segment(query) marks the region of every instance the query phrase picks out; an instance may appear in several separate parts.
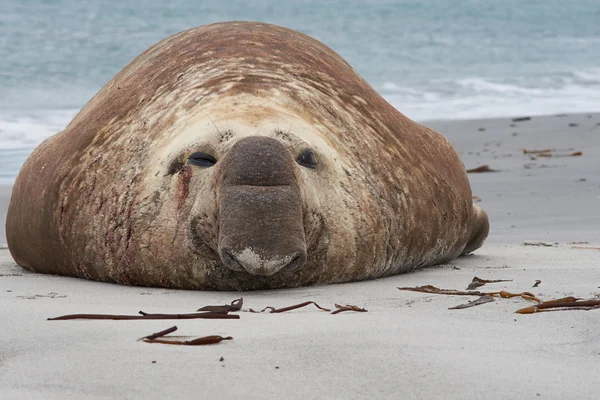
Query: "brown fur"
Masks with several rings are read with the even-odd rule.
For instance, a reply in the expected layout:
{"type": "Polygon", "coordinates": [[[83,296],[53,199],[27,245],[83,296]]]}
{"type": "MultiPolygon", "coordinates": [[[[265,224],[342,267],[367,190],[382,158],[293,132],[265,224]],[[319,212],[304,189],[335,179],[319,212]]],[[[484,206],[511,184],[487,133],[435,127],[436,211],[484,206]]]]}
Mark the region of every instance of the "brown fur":
{"type": "Polygon", "coordinates": [[[7,237],[10,250],[18,265],[31,270],[129,284],[198,289],[250,289],[284,287],[374,278],[445,262],[481,246],[490,228],[484,211],[472,204],[469,182],[460,159],[448,141],[439,134],[408,119],[392,107],[335,52],[308,36],[280,27],[260,23],[238,22],[208,25],[179,33],[153,46],[130,63],[85,106],[66,129],[43,142],[28,159],[16,180],[7,218],[7,237]],[[264,277],[225,269],[219,257],[220,188],[223,171],[220,163],[204,172],[185,164],[188,153],[208,149],[221,159],[236,141],[248,134],[278,138],[293,154],[309,146],[315,150],[319,164],[314,171],[295,166],[303,203],[303,222],[308,249],[306,263],[299,271],[264,277]],[[267,132],[262,130],[267,123],[273,127],[267,132]]]}

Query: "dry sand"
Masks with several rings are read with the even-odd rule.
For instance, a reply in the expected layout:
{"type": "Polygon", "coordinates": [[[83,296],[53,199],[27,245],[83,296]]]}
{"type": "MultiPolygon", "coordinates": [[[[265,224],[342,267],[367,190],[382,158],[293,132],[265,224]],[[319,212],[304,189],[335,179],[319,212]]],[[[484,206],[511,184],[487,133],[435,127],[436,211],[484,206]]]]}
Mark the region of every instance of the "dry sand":
{"type": "MultiPolygon", "coordinates": [[[[585,298],[600,296],[600,250],[573,249],[572,242],[589,242],[581,246],[600,247],[600,114],[540,117],[513,123],[510,118],[474,121],[432,122],[426,124],[446,134],[460,152],[467,168],[487,165],[501,172],[470,174],[473,190],[489,214],[493,229],[485,246],[474,254],[437,267],[375,281],[285,290],[243,293],[245,307],[285,306],[309,300],[331,307],[335,302],[366,307],[370,312],[332,315],[310,307],[285,314],[254,314],[242,312],[240,320],[137,321],[45,321],[49,317],[70,313],[192,312],[201,305],[230,303],[239,293],[182,291],[122,286],[30,273],[15,266],[7,250],[0,250],[0,399],[207,398],[283,398],[498,399],[502,398],[597,399],[600,394],[600,310],[552,312],[521,316],[513,311],[531,304],[523,299],[504,299],[465,310],[447,310],[474,298],[436,295],[400,291],[395,287],[431,284],[445,288],[464,289],[473,277],[514,280],[486,285],[481,290],[531,291],[545,300],[572,295],[585,298]],[[232,335],[234,340],[208,346],[193,347],[146,344],[135,339],[174,325],[182,335],[232,335]],[[583,151],[582,157],[531,158],[521,152],[520,148],[552,148],[564,153],[583,151]],[[553,247],[523,246],[525,240],[549,242],[553,247]],[[538,288],[531,288],[536,279],[542,281],[538,288]]],[[[0,206],[5,207],[7,190],[0,190],[0,206]]]]}

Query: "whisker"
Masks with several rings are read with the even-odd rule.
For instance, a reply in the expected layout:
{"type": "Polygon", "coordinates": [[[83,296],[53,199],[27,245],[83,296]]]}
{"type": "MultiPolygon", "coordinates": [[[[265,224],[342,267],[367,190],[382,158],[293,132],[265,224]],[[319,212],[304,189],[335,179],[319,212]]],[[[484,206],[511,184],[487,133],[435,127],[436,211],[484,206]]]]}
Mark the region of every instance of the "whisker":
{"type": "Polygon", "coordinates": [[[223,137],[223,135],[220,131],[216,124],[215,123],[210,117],[210,116],[207,115],[208,118],[212,123],[216,129],[219,134],[223,137]]]}

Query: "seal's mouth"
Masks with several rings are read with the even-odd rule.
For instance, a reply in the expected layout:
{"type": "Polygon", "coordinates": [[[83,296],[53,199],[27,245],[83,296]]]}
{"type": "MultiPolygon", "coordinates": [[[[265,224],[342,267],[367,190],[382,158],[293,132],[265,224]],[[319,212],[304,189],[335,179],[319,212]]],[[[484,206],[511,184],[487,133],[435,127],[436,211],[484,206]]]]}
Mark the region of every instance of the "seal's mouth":
{"type": "Polygon", "coordinates": [[[306,260],[307,247],[306,243],[300,194],[295,186],[273,186],[263,187],[236,185],[223,188],[221,194],[218,252],[225,267],[235,271],[245,271],[252,275],[271,276],[282,270],[290,271],[301,267],[306,260]]]}
{"type": "Polygon", "coordinates": [[[240,253],[236,254],[230,249],[223,249],[221,252],[221,259],[226,267],[234,271],[241,272],[246,272],[252,275],[259,276],[270,276],[282,272],[292,273],[298,270],[306,262],[306,252],[298,252],[287,256],[269,260],[260,259],[259,255],[251,249],[247,249],[240,253]]]}
{"type": "Polygon", "coordinates": [[[212,224],[199,216],[196,216],[191,219],[189,232],[192,244],[191,249],[193,252],[203,258],[215,261],[220,259],[218,250],[212,241],[206,239],[215,235],[210,228],[212,224]]]}

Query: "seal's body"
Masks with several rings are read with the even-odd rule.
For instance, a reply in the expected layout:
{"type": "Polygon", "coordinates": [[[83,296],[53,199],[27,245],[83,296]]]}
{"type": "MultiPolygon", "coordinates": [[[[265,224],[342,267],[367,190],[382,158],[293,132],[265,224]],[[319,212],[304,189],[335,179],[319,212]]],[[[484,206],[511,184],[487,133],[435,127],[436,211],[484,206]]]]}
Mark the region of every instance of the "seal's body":
{"type": "Polygon", "coordinates": [[[132,61],[85,106],[66,129],[43,142],[30,156],[16,180],[7,218],[8,245],[16,263],[29,270],[129,284],[194,289],[238,290],[287,287],[375,278],[442,263],[480,247],[490,228],[485,213],[473,203],[468,178],[458,155],[445,138],[399,113],[369,86],[338,54],[314,39],[288,29],[260,23],[236,22],[210,25],[182,32],[158,43],[132,61]]]}

